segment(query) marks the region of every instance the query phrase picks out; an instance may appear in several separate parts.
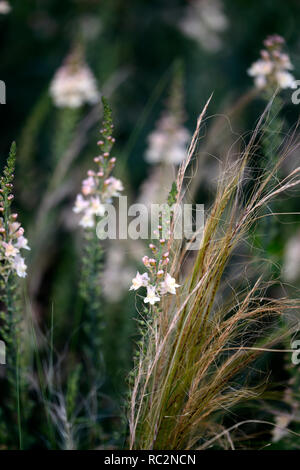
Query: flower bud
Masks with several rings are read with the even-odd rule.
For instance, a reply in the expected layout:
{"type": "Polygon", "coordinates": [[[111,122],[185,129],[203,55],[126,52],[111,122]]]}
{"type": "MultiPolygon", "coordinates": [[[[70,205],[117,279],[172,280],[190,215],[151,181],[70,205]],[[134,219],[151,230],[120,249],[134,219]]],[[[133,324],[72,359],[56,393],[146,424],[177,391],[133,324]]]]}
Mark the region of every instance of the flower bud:
{"type": "Polygon", "coordinates": [[[147,267],[149,266],[149,260],[148,256],[144,256],[142,259],[143,264],[147,267]]]}

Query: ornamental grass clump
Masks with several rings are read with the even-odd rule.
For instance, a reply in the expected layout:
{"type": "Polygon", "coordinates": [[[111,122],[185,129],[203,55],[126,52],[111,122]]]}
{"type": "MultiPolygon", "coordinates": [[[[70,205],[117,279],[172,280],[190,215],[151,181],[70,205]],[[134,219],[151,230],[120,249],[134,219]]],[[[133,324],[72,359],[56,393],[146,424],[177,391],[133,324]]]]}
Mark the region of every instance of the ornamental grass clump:
{"type": "MultiPolygon", "coordinates": [[[[267,171],[263,171],[257,179],[251,172],[251,159],[260,143],[262,125],[269,110],[269,105],[239,158],[225,164],[214,201],[207,212],[202,237],[202,243],[193,262],[189,262],[192,255],[188,251],[188,244],[174,239],[174,227],[176,223],[176,209],[185,199],[188,192],[188,168],[196,150],[199,131],[207,105],[201,115],[186,158],[179,170],[176,183],[177,191],[175,206],[174,220],[170,227],[170,238],[168,242],[168,275],[174,286],[173,295],[162,296],[157,289],[154,296],[147,291],[147,299],[151,307],[141,312],[141,340],[138,350],[132,388],[129,419],[130,431],[130,448],[135,449],[204,449],[210,447],[234,447],[234,433],[228,434],[224,422],[235,405],[259,396],[266,385],[266,380],[260,380],[261,385],[252,386],[249,366],[265,351],[269,351],[287,335],[280,320],[283,313],[290,309],[298,308],[300,302],[270,298],[268,285],[263,284],[259,274],[253,275],[246,281],[246,261],[239,275],[239,282],[234,290],[228,267],[229,261],[241,254],[240,247],[247,236],[250,228],[260,215],[260,211],[276,196],[300,183],[299,167],[279,182],[276,171],[286,156],[287,152],[267,171]]],[[[133,282],[133,290],[138,286],[155,286],[146,274],[138,275],[133,282]]],[[[238,429],[239,423],[232,428],[238,429]]]]}

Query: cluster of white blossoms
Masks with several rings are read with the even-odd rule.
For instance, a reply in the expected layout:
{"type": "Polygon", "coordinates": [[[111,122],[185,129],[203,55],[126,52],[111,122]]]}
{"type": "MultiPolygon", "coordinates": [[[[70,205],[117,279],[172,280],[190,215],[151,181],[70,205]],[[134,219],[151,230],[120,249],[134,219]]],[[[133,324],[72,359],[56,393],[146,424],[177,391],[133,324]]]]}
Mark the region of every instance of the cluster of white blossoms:
{"type": "Polygon", "coordinates": [[[76,52],[67,57],[67,58],[62,66],[57,71],[52,81],[50,88],[50,93],[54,102],[57,107],[78,108],[85,104],[95,104],[99,101],[100,97],[95,78],[90,69],[79,54],[76,52]]]}
{"type": "MultiPolygon", "coordinates": [[[[30,250],[27,239],[24,236],[24,230],[19,222],[17,222],[18,214],[11,214],[6,225],[3,217],[0,217],[0,249],[1,271],[1,276],[6,279],[11,271],[15,271],[18,276],[23,278],[26,277],[26,273],[27,267],[24,259],[21,254],[23,250],[30,250]]],[[[0,213],[4,212],[2,201],[0,203],[0,213]]]]}
{"type": "Polygon", "coordinates": [[[12,8],[9,2],[5,0],[1,0],[0,3],[0,14],[6,14],[10,13],[12,8]]]}
{"type": "Polygon", "coordinates": [[[268,37],[264,42],[265,49],[261,50],[261,58],[252,64],[252,65],[248,70],[248,74],[252,77],[254,77],[255,86],[261,89],[269,87],[271,88],[278,87],[282,89],[293,88],[297,87],[294,76],[289,71],[293,69],[289,56],[285,53],[281,51],[285,41],[280,35],[274,35],[268,37]]]}
{"type": "Polygon", "coordinates": [[[175,114],[167,113],[157,122],[157,127],[148,137],[148,148],[145,155],[146,161],[152,164],[162,163],[179,165],[186,157],[187,151],[187,145],[191,136],[188,130],[180,124],[175,114]]]}
{"type": "MultiPolygon", "coordinates": [[[[174,278],[167,272],[169,263],[169,252],[164,250],[164,246],[166,245],[166,240],[160,237],[159,241],[159,247],[152,243],[149,246],[152,252],[152,257],[144,256],[142,260],[145,267],[147,268],[148,272],[141,274],[137,272],[136,277],[132,279],[132,284],[129,290],[133,290],[135,291],[143,287],[147,289],[147,294],[144,298],[144,303],[152,305],[156,303],[160,302],[162,296],[166,294],[176,294],[176,288],[180,287],[180,285],[176,283],[176,279],[174,278]]],[[[162,231],[162,226],[159,224],[157,234],[161,237],[162,231]]]]}
{"type": "Polygon", "coordinates": [[[209,52],[217,52],[222,46],[222,40],[220,36],[228,27],[228,20],[223,11],[223,3],[219,0],[192,0],[186,9],[186,13],[182,20],[180,21],[179,26],[182,32],[187,36],[197,41],[203,48],[209,52]]]}
{"type": "Polygon", "coordinates": [[[77,195],[76,201],[73,210],[76,214],[80,214],[81,216],[79,223],[83,228],[88,229],[95,227],[97,221],[97,217],[102,217],[105,213],[105,205],[111,202],[113,197],[120,197],[120,192],[124,189],[121,181],[110,175],[115,165],[116,157],[110,157],[110,153],[112,146],[115,141],[111,134],[113,129],[113,125],[110,120],[109,122],[104,123],[104,128],[100,131],[102,137],[97,144],[101,150],[101,154],[95,157],[94,161],[97,165],[97,171],[89,170],[87,174],[87,178],[83,180],[82,184],[81,193],[77,195]]]}

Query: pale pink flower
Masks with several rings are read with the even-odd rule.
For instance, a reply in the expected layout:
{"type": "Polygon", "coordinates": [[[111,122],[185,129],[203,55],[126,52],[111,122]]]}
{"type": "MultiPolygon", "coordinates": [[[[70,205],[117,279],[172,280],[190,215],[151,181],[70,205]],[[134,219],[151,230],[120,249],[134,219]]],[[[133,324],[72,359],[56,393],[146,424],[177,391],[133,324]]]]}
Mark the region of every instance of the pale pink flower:
{"type": "Polygon", "coordinates": [[[89,176],[89,177],[82,181],[82,191],[83,195],[87,196],[93,193],[96,187],[96,183],[94,178],[91,176],[89,176]]]}
{"type": "Polygon", "coordinates": [[[24,260],[25,259],[18,255],[14,258],[13,265],[13,267],[16,271],[17,275],[22,278],[25,278],[27,274],[26,272],[27,268],[26,264],[25,264],[24,260]]]}
{"type": "Polygon", "coordinates": [[[97,195],[96,197],[92,197],[90,200],[89,210],[90,212],[91,213],[98,216],[103,216],[105,212],[105,207],[101,202],[99,197],[97,195]]]}
{"type": "Polygon", "coordinates": [[[81,194],[78,194],[77,196],[73,210],[73,212],[78,213],[80,213],[85,210],[89,206],[89,202],[85,199],[83,197],[81,194]]]}
{"type": "Polygon", "coordinates": [[[96,81],[89,67],[83,63],[81,64],[67,63],[58,69],[54,77],[50,87],[50,93],[54,102],[57,107],[78,108],[86,103],[91,104],[96,104],[99,100],[99,93],[97,87],[96,81]]]}
{"type": "Polygon", "coordinates": [[[136,277],[132,279],[132,285],[129,290],[137,290],[141,287],[145,287],[147,286],[150,279],[147,273],[141,274],[138,272],[137,271],[136,277]]]}
{"type": "Polygon", "coordinates": [[[147,288],[147,295],[144,299],[144,303],[149,303],[150,305],[154,305],[155,303],[160,301],[160,297],[157,295],[156,291],[156,287],[151,285],[148,285],[147,288]]]}
{"type": "Polygon", "coordinates": [[[4,245],[5,251],[5,257],[8,258],[12,258],[16,256],[19,252],[18,248],[17,248],[13,245],[11,241],[7,243],[6,242],[2,242],[3,247],[4,245]]]}
{"type": "Polygon", "coordinates": [[[79,225],[83,227],[84,228],[93,228],[95,224],[95,222],[94,215],[90,212],[88,211],[87,210],[81,219],[79,223],[79,225]]]}
{"type": "Polygon", "coordinates": [[[176,294],[176,288],[180,287],[180,285],[176,283],[176,281],[168,272],[163,282],[161,284],[161,293],[163,294],[168,293],[172,294],[176,294]]]}
{"type": "Polygon", "coordinates": [[[123,191],[124,189],[122,182],[118,179],[114,177],[109,177],[105,182],[105,186],[106,186],[105,190],[105,194],[108,198],[113,197],[119,197],[120,195],[120,191],[123,191]]]}
{"type": "Polygon", "coordinates": [[[16,244],[15,242],[15,247],[19,249],[23,249],[30,250],[30,247],[28,245],[28,239],[21,235],[17,240],[16,244]]]}

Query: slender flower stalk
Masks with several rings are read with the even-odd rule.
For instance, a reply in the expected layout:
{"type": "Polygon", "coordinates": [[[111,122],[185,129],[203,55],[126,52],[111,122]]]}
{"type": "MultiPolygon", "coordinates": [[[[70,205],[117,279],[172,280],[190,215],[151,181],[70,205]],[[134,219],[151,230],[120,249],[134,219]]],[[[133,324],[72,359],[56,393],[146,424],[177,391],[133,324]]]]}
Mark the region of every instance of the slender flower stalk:
{"type": "Polygon", "coordinates": [[[112,175],[112,173],[117,159],[110,154],[116,139],[112,136],[113,128],[111,110],[103,97],[104,114],[103,127],[100,131],[101,136],[98,142],[99,153],[94,159],[96,168],[87,172],[87,177],[83,180],[81,191],[77,196],[73,210],[78,216],[78,224],[83,229],[85,238],[80,287],[80,294],[84,301],[84,316],[82,320],[84,335],[82,345],[94,374],[99,368],[101,354],[103,321],[101,310],[101,280],[103,253],[101,243],[96,234],[96,224],[103,219],[105,212],[105,204],[111,203],[114,198],[118,197],[123,189],[123,183],[112,175]]]}
{"type": "Polygon", "coordinates": [[[7,368],[7,384],[8,388],[7,392],[10,399],[7,400],[8,408],[12,425],[10,439],[13,445],[18,444],[21,449],[22,445],[21,416],[21,397],[20,384],[23,378],[20,374],[20,370],[21,362],[20,357],[21,339],[19,293],[19,278],[26,277],[26,266],[25,261],[22,255],[23,250],[29,250],[28,242],[24,235],[24,230],[18,220],[18,215],[12,212],[11,208],[14,197],[12,193],[14,175],[16,152],[16,146],[13,142],[6,166],[0,179],[0,283],[0,297],[1,301],[0,326],[0,334],[6,346],[7,368]],[[17,420],[15,419],[16,413],[17,409],[17,420]]]}
{"type": "MultiPolygon", "coordinates": [[[[144,298],[144,303],[153,306],[157,303],[159,303],[162,297],[167,294],[176,295],[176,289],[180,286],[168,271],[168,268],[170,260],[170,255],[167,249],[167,243],[165,238],[163,238],[164,230],[163,224],[164,214],[160,213],[160,223],[157,228],[157,235],[160,240],[156,243],[153,241],[149,246],[152,253],[151,258],[145,255],[142,260],[142,261],[148,272],[141,274],[137,272],[136,277],[132,280],[132,284],[129,290],[133,290],[136,291],[142,287],[146,287],[147,294],[144,298]]],[[[170,221],[167,222],[171,225],[170,221]]]]}

